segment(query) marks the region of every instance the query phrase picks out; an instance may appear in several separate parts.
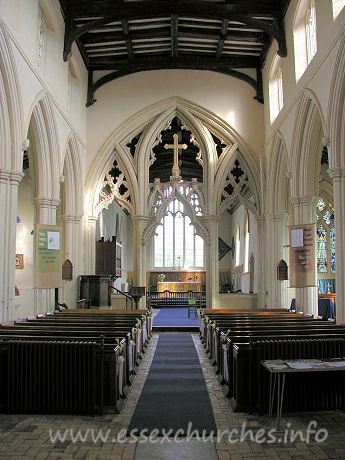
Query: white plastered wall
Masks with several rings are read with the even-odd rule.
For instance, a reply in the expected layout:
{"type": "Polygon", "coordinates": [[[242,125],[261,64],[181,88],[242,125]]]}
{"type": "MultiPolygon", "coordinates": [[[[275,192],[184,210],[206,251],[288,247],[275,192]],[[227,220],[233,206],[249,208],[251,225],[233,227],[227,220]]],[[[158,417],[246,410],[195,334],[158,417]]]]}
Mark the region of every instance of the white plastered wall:
{"type": "Polygon", "coordinates": [[[170,97],[180,97],[192,102],[214,113],[234,128],[252,151],[259,155],[263,152],[263,128],[262,119],[263,107],[254,99],[255,93],[252,87],[246,83],[237,79],[213,72],[205,71],[167,70],[142,72],[117,79],[100,88],[95,94],[97,102],[87,110],[87,127],[89,125],[87,142],[88,148],[88,156],[87,163],[88,167],[104,142],[114,130],[142,110],[155,103],[170,97]]]}

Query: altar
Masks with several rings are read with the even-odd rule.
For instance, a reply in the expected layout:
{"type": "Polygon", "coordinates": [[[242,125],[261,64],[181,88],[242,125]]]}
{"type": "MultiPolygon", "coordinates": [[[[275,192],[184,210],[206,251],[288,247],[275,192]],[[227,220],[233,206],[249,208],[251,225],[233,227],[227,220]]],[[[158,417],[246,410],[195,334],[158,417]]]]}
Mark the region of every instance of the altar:
{"type": "Polygon", "coordinates": [[[157,285],[157,291],[160,292],[168,291],[173,292],[186,292],[188,291],[201,292],[201,282],[195,282],[158,282],[157,285]]]}

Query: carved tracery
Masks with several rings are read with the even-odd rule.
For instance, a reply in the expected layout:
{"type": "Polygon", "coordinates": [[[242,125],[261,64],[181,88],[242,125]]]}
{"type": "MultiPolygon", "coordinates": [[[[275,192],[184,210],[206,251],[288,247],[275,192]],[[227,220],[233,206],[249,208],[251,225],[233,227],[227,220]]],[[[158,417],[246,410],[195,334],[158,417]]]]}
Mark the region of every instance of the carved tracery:
{"type": "Polygon", "coordinates": [[[238,154],[231,166],[225,180],[219,204],[219,215],[227,208],[231,213],[238,204],[242,204],[251,210],[256,215],[257,213],[256,196],[251,185],[245,165],[238,154]]]}
{"type": "Polygon", "coordinates": [[[106,174],[103,182],[101,188],[99,195],[99,200],[95,208],[96,215],[98,215],[103,209],[107,209],[114,199],[117,201],[120,206],[126,210],[131,214],[133,214],[133,205],[130,193],[129,185],[126,180],[125,174],[121,170],[116,160],[115,160],[113,164],[113,168],[106,174]]]}
{"type": "Polygon", "coordinates": [[[205,239],[209,239],[209,234],[207,229],[202,223],[200,218],[205,215],[206,211],[205,202],[203,191],[203,185],[199,183],[195,178],[188,182],[182,181],[174,181],[162,184],[158,178],[153,183],[149,185],[149,191],[147,205],[147,215],[150,216],[150,222],[146,228],[143,237],[146,241],[155,234],[156,227],[164,216],[169,203],[175,199],[179,200],[183,204],[186,211],[196,229],[196,232],[205,239]]]}

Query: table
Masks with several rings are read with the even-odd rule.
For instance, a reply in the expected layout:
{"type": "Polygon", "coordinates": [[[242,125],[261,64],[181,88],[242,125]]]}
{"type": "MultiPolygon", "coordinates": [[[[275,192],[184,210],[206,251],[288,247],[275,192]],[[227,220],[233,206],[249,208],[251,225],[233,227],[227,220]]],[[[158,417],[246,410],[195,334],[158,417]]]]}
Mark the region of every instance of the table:
{"type": "Polygon", "coordinates": [[[277,428],[279,431],[281,417],[285,383],[285,377],[287,373],[316,372],[345,371],[345,357],[339,359],[337,358],[326,360],[309,359],[287,360],[267,360],[261,361],[261,365],[270,372],[270,385],[269,408],[269,416],[272,416],[274,395],[276,385],[277,383],[277,428]],[[274,375],[274,380],[272,386],[272,379],[274,375]]]}
{"type": "Polygon", "coordinates": [[[325,293],[321,294],[318,294],[318,298],[328,298],[332,299],[334,305],[336,308],[336,293],[325,293]]]}
{"type": "Polygon", "coordinates": [[[331,298],[318,298],[318,316],[322,316],[323,319],[335,319],[335,310],[333,302],[331,298]]]}

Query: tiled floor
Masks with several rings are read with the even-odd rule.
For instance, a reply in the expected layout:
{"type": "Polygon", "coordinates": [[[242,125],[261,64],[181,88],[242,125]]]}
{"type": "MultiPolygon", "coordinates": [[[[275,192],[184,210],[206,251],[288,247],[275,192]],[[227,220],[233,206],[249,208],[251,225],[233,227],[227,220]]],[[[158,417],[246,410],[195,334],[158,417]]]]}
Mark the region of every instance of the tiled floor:
{"type": "MultiPolygon", "coordinates": [[[[275,428],[275,419],[240,413],[232,413],[214,374],[213,370],[196,333],[193,337],[203,369],[217,426],[219,436],[223,434],[222,440],[214,438],[213,442],[192,441],[159,439],[157,443],[134,443],[132,438],[123,443],[128,424],[146,378],[157,343],[158,335],[154,334],[143,360],[124,409],[120,415],[105,415],[101,417],[49,416],[0,415],[0,459],[67,459],[162,460],[179,459],[215,460],[256,458],[297,459],[307,458],[322,459],[331,458],[338,459],[345,458],[345,414],[341,412],[326,412],[283,415],[282,432],[273,434],[279,435],[274,443],[250,441],[250,434],[257,437],[259,428],[265,430],[259,441],[271,429],[275,428]],[[329,432],[326,441],[317,443],[312,435],[309,444],[297,438],[294,442],[283,442],[290,439],[291,430],[301,430],[305,437],[308,424],[313,421],[317,422],[316,431],[321,428],[329,432]],[[66,433],[66,439],[62,442],[51,443],[49,429],[53,435],[58,429],[62,435],[66,433]],[[244,442],[231,442],[240,437],[242,428],[248,433],[244,442]],[[75,437],[79,430],[85,441],[71,439],[72,433],[75,437]],[[93,441],[92,436],[97,437],[101,429],[105,443],[100,439],[93,441]],[[229,442],[229,432],[237,429],[238,433],[233,431],[229,442]]],[[[325,432],[319,432],[320,439],[325,432]]]]}

